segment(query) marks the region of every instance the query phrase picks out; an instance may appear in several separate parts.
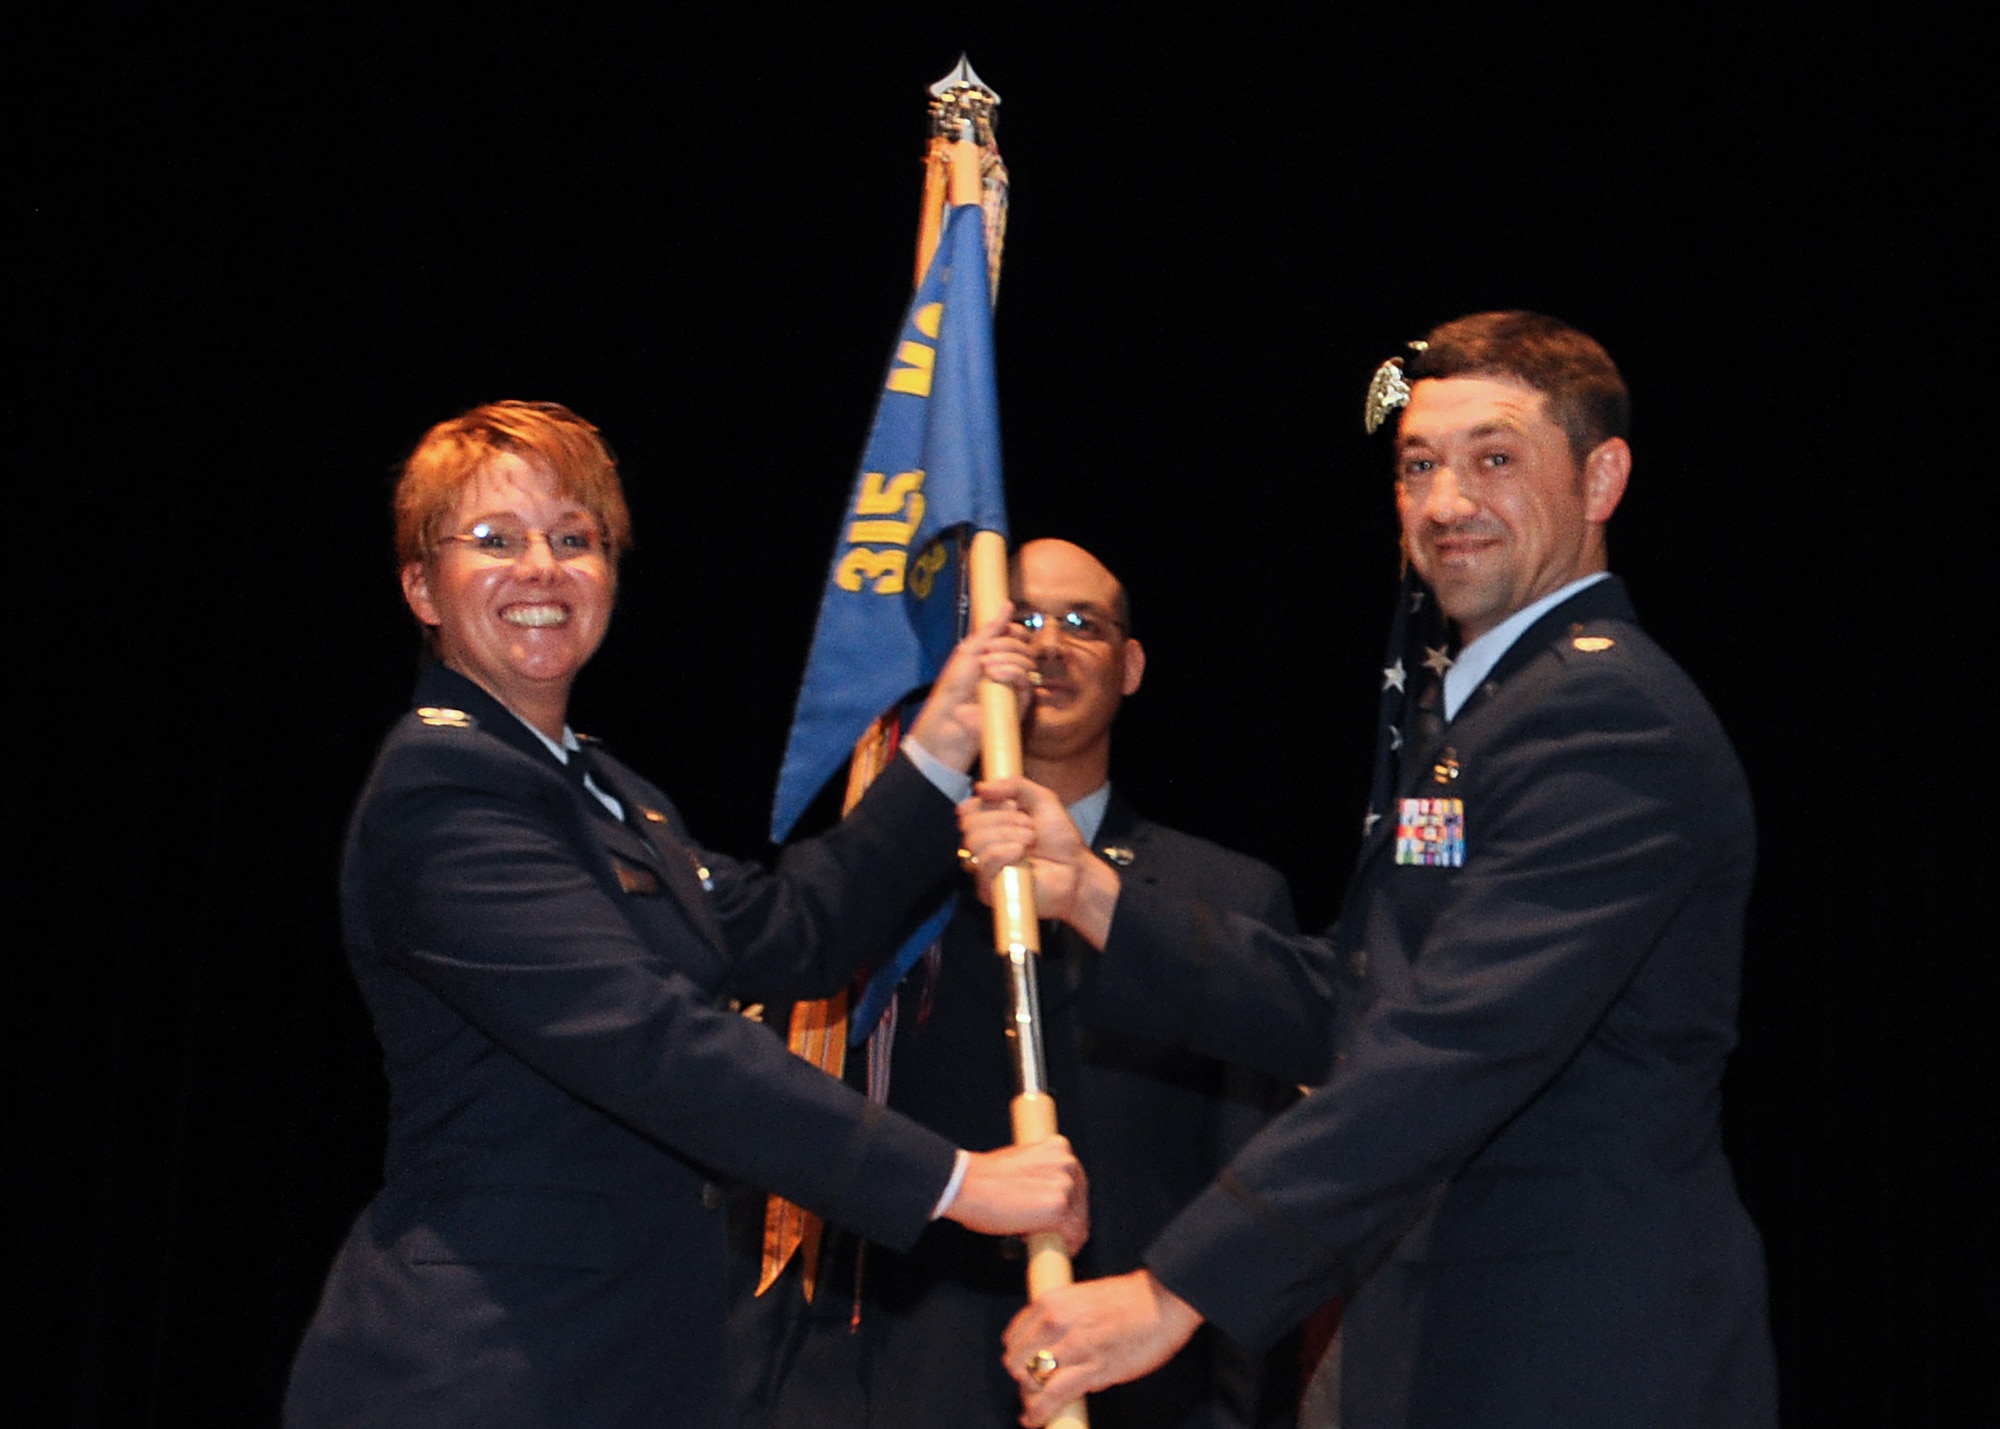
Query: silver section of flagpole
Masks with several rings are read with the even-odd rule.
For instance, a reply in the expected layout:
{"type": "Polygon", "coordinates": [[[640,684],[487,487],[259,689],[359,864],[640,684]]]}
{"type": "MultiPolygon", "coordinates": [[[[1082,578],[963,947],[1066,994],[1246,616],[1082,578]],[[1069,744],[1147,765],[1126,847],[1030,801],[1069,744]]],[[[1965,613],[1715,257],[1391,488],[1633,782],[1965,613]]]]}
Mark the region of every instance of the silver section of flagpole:
{"type": "Polygon", "coordinates": [[[1010,972],[1011,1016],[1007,1034],[1014,1056],[1017,1092],[1022,1095],[1047,1093],[1047,1074],[1042,1041],[1036,956],[1033,950],[1017,944],[1005,950],[1010,972]]]}

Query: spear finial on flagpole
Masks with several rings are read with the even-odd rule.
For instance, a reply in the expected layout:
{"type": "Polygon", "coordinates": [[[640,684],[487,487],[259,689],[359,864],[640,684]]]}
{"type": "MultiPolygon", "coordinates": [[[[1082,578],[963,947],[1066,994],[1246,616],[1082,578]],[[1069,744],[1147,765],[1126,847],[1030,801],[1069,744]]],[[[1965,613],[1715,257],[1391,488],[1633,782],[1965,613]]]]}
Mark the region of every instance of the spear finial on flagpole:
{"type": "Polygon", "coordinates": [[[1001,102],[1001,97],[979,77],[963,52],[954,70],[930,86],[933,132],[951,139],[968,138],[984,147],[992,147],[994,111],[1001,102]],[[973,132],[964,132],[968,124],[973,132]]]}
{"type": "Polygon", "coordinates": [[[954,69],[929,87],[931,136],[926,159],[926,178],[920,224],[915,280],[920,284],[938,244],[949,207],[977,201],[984,211],[991,300],[996,301],[1004,246],[1009,178],[996,141],[995,120],[1001,97],[979,77],[963,53],[954,69]],[[959,178],[953,180],[954,152],[958,157],[959,178]],[[976,190],[969,187],[968,173],[976,174],[976,190]]]}

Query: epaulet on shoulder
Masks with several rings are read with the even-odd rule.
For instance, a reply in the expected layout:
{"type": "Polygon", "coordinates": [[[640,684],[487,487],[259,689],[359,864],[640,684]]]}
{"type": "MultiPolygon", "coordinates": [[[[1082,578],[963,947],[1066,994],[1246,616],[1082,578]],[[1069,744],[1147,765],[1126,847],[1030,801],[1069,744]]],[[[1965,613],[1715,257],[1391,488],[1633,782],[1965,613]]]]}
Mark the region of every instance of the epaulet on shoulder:
{"type": "Polygon", "coordinates": [[[437,729],[470,730],[478,728],[476,719],[465,711],[451,707],[425,706],[413,710],[413,717],[424,726],[437,729]]]}
{"type": "Polygon", "coordinates": [[[1565,660],[1599,658],[1623,650],[1629,643],[1614,632],[1609,622],[1574,623],[1557,643],[1557,649],[1565,660]]]}

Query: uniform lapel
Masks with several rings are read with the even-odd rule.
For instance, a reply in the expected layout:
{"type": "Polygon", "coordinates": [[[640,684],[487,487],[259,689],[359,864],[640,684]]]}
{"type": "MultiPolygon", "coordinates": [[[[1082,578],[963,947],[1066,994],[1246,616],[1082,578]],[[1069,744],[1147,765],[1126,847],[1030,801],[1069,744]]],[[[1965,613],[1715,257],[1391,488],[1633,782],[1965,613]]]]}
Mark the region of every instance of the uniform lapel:
{"type": "Polygon", "coordinates": [[[1442,681],[1429,681],[1414,713],[1394,785],[1394,797],[1376,825],[1369,831],[1356,860],[1356,877],[1394,841],[1396,819],[1403,798],[1413,795],[1453,749],[1452,731],[1498,693],[1501,686],[1576,625],[1602,620],[1634,621],[1636,617],[1622,583],[1613,576],[1591,586],[1553,608],[1521,634],[1450,722],[1444,722],[1442,681]]]}
{"type": "Polygon", "coordinates": [[[704,886],[705,873],[699,853],[686,838],[676,813],[595,741],[590,741],[592,775],[626,810],[626,822],[620,823],[513,713],[474,682],[441,665],[432,664],[420,675],[414,700],[418,706],[443,706],[462,710],[475,717],[480,730],[543,765],[561,779],[606,855],[653,868],[699,934],[725,955],[728,947],[704,886]]]}
{"type": "Polygon", "coordinates": [[[1093,842],[1093,850],[1122,871],[1141,866],[1145,831],[1143,823],[1114,787],[1109,797],[1104,815],[1093,842]]]}
{"type": "Polygon", "coordinates": [[[591,740],[593,775],[624,808],[627,822],[618,830],[641,849],[701,933],[721,952],[727,948],[724,932],[712,909],[709,896],[709,873],[698,849],[687,838],[676,812],[657,798],[648,798],[638,778],[591,740]]]}

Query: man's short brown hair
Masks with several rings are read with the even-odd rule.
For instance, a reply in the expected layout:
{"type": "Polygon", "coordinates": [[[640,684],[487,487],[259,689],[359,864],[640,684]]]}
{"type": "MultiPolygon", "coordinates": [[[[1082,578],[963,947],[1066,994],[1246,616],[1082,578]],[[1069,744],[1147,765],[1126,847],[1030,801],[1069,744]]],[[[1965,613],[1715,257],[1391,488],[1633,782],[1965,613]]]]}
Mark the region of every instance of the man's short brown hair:
{"type": "Polygon", "coordinates": [[[1406,364],[1408,380],[1473,376],[1510,380],[1542,393],[1551,417],[1565,431],[1573,456],[1579,463],[1607,438],[1629,438],[1630,398],[1623,379],[1608,353],[1597,341],[1559,319],[1519,310],[1474,314],[1441,325],[1428,334],[1425,347],[1406,364]]]}

